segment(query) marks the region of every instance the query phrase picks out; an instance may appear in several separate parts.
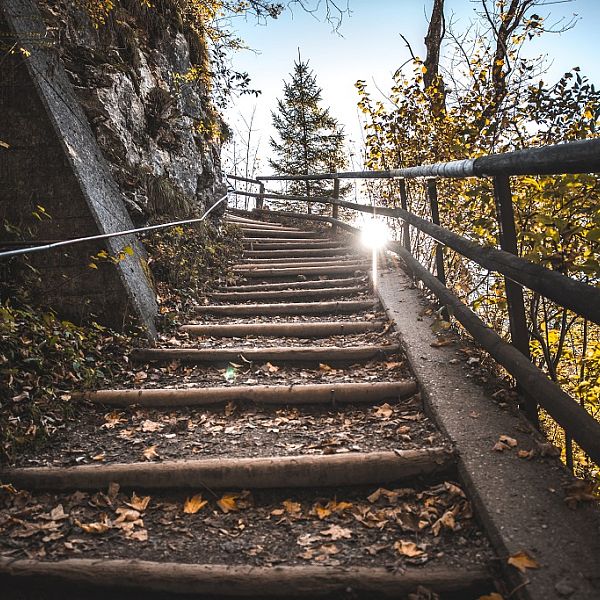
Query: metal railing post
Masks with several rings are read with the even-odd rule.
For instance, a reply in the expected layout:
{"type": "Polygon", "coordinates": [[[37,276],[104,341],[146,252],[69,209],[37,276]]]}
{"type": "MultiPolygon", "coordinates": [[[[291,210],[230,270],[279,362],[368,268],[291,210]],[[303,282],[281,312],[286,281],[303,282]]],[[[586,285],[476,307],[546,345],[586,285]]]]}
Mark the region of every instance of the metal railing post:
{"type": "MultiPolygon", "coordinates": [[[[333,194],[332,213],[332,218],[337,219],[339,218],[339,206],[338,202],[340,195],[340,180],[336,177],[334,180],[333,194]]],[[[338,228],[336,223],[332,223],[332,232],[335,234],[338,228]]]]}
{"type": "MultiPolygon", "coordinates": [[[[400,185],[400,191],[401,209],[408,211],[407,197],[407,193],[406,180],[402,178],[399,183],[400,185]]],[[[402,234],[403,244],[404,248],[409,252],[411,252],[410,235],[410,226],[407,221],[403,221],[403,236],[402,234]]]]}
{"type": "MultiPolygon", "coordinates": [[[[518,256],[518,250],[513,203],[509,176],[503,175],[493,177],[494,192],[499,230],[499,240],[501,249],[518,256]]],[[[521,286],[508,278],[504,277],[512,345],[530,360],[529,339],[523,292],[521,286]]],[[[533,424],[538,425],[538,405],[532,397],[526,396],[523,401],[521,408],[533,424]]]]}

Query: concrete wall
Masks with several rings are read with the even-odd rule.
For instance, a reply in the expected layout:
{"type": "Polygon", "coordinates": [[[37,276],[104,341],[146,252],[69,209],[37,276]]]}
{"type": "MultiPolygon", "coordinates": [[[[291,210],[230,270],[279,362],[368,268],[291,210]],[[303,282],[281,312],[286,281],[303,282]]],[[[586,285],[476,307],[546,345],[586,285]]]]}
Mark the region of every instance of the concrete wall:
{"type": "MultiPolygon", "coordinates": [[[[25,239],[57,240],[133,228],[121,195],[73,92],[55,48],[47,40],[44,26],[35,5],[29,0],[1,0],[0,5],[0,26],[4,48],[18,39],[16,51],[8,56],[3,51],[0,69],[0,140],[8,144],[8,148],[0,147],[0,218],[20,228],[25,239]],[[36,219],[37,205],[42,205],[51,218],[36,219]]],[[[133,236],[112,239],[100,244],[84,244],[32,256],[31,264],[38,269],[41,280],[40,293],[63,317],[79,321],[91,317],[115,328],[131,320],[154,334],[155,294],[148,276],[144,249],[133,236]],[[90,257],[103,248],[117,256],[125,246],[134,250],[132,256],[125,252],[124,259],[115,263],[98,263],[98,269],[89,268],[90,257]]],[[[13,238],[1,228],[0,241],[13,238]]]]}

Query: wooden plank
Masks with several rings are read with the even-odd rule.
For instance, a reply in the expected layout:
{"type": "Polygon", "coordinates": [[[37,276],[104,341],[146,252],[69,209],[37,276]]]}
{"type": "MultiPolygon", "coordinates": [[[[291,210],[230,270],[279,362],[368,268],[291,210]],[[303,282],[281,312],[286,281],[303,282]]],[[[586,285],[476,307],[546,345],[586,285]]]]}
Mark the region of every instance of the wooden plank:
{"type": "Polygon", "coordinates": [[[297,315],[308,315],[354,313],[376,309],[378,300],[361,300],[359,301],[346,301],[324,302],[256,304],[222,305],[208,305],[195,307],[194,312],[198,314],[208,314],[234,316],[297,315]]]}
{"type": "Polygon", "coordinates": [[[353,287],[365,285],[366,280],[364,278],[352,277],[347,278],[335,279],[324,279],[301,281],[277,283],[264,283],[251,285],[227,286],[218,288],[218,292],[225,292],[229,291],[236,292],[264,291],[275,290],[289,290],[320,289],[328,287],[353,287]]]}
{"type": "Polygon", "coordinates": [[[260,405],[302,405],[321,404],[334,406],[340,404],[373,404],[384,400],[391,401],[410,396],[417,392],[417,386],[413,379],[393,382],[341,383],[319,384],[231,386],[173,389],[169,388],[121,389],[91,391],[71,394],[74,400],[83,400],[109,406],[129,407],[135,405],[147,407],[210,406],[235,402],[254,402],[260,405]]]}
{"type": "Polygon", "coordinates": [[[262,348],[250,347],[228,348],[133,348],[129,355],[131,360],[137,362],[178,361],[197,364],[216,363],[227,363],[233,361],[245,360],[253,362],[268,362],[280,364],[297,363],[322,363],[331,364],[361,362],[377,358],[383,358],[400,350],[400,346],[396,343],[387,345],[374,345],[339,347],[335,346],[271,347],[262,348]]]}
{"type": "Polygon", "coordinates": [[[323,287],[323,289],[303,289],[260,291],[224,292],[214,292],[209,295],[211,299],[223,302],[228,301],[236,302],[255,301],[281,300],[288,301],[298,301],[302,300],[332,298],[362,293],[368,289],[367,284],[361,286],[347,287],[323,287]]]}
{"type": "Polygon", "coordinates": [[[265,228],[261,229],[253,228],[248,228],[241,225],[241,230],[245,237],[251,238],[280,239],[278,238],[293,239],[323,239],[323,235],[318,232],[313,232],[297,230],[273,229],[269,229],[265,228]]]}
{"type": "Polygon", "coordinates": [[[446,448],[433,448],[425,450],[406,450],[326,455],[308,455],[244,458],[224,458],[134,463],[120,463],[66,467],[32,467],[0,470],[1,481],[28,490],[103,490],[111,483],[118,483],[122,488],[152,490],[181,489],[254,489],[293,488],[380,484],[448,471],[455,462],[454,454],[446,448]]]}
{"type": "Polygon", "coordinates": [[[217,596],[252,598],[280,597],[283,589],[287,598],[324,598],[354,596],[377,598],[403,598],[421,586],[438,593],[464,593],[463,598],[474,596],[492,583],[491,568],[477,565],[445,567],[431,566],[411,567],[395,570],[378,567],[367,567],[285,566],[270,567],[191,564],[120,559],[68,559],[52,562],[27,559],[0,558],[0,575],[9,578],[9,586],[18,586],[20,580],[39,583],[47,589],[58,583],[70,586],[88,585],[101,588],[124,588],[132,593],[142,591],[198,597],[217,596]]]}
{"type": "Polygon", "coordinates": [[[270,260],[260,262],[250,261],[234,264],[233,271],[240,270],[284,268],[324,267],[357,265],[362,267],[366,264],[371,264],[370,261],[362,260],[356,257],[340,257],[336,259],[329,258],[319,259],[320,258],[300,259],[270,260]]]}
{"type": "Polygon", "coordinates": [[[329,275],[354,274],[358,271],[367,272],[371,268],[371,263],[353,263],[346,265],[340,265],[284,268],[286,267],[275,268],[235,269],[234,272],[246,278],[250,278],[254,279],[261,278],[281,278],[301,276],[310,276],[329,275]]]}
{"type": "Polygon", "coordinates": [[[296,250],[292,249],[274,250],[245,250],[243,256],[256,259],[289,258],[307,258],[316,256],[319,257],[328,257],[342,255],[355,255],[355,251],[345,248],[323,248],[321,249],[318,248],[314,249],[303,249],[296,250]]]}
{"type": "Polygon", "coordinates": [[[191,324],[180,327],[180,332],[197,337],[232,337],[261,336],[307,338],[321,338],[338,335],[347,335],[365,333],[382,330],[385,325],[383,321],[332,321],[328,322],[313,322],[299,323],[295,322],[283,323],[248,323],[221,325],[214,325],[210,324],[200,325],[191,324]]]}
{"type": "Polygon", "coordinates": [[[245,238],[243,241],[244,245],[254,250],[276,250],[299,249],[314,249],[321,248],[346,250],[348,246],[339,241],[333,240],[318,240],[314,239],[294,240],[289,240],[283,241],[279,239],[257,238],[245,238]]]}

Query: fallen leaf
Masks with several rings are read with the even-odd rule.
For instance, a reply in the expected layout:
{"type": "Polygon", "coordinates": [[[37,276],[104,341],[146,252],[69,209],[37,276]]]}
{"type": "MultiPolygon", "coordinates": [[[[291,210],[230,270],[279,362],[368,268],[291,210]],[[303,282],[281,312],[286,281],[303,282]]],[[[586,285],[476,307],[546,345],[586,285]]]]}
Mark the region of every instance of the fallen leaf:
{"type": "Polygon", "coordinates": [[[120,507],[115,510],[118,516],[114,523],[117,524],[127,522],[134,522],[140,520],[140,512],[136,510],[129,508],[120,507]]]}
{"type": "Polygon", "coordinates": [[[318,550],[320,554],[331,555],[339,554],[340,550],[335,544],[326,544],[321,546],[320,546],[318,550]]]}
{"type": "Polygon", "coordinates": [[[139,541],[147,541],[148,539],[148,533],[146,529],[139,529],[137,530],[132,532],[128,534],[127,533],[127,538],[139,541]]]}
{"type": "Polygon", "coordinates": [[[236,501],[239,496],[235,494],[225,494],[221,499],[217,501],[218,506],[220,507],[223,512],[227,514],[227,513],[238,510],[238,505],[237,507],[236,501]]]}
{"type": "Polygon", "coordinates": [[[328,529],[320,532],[320,535],[326,536],[330,536],[331,540],[333,541],[341,539],[350,539],[352,535],[352,531],[349,529],[341,527],[337,525],[331,525],[328,529]]]}
{"type": "Polygon", "coordinates": [[[274,373],[278,372],[280,368],[279,367],[274,365],[269,362],[267,362],[264,366],[268,371],[270,373],[274,373]]]}
{"type": "Polygon", "coordinates": [[[319,370],[323,372],[329,372],[333,370],[332,367],[324,363],[320,363],[319,366],[319,370]]]}
{"type": "Polygon", "coordinates": [[[419,549],[415,543],[410,541],[400,540],[394,543],[394,547],[398,552],[400,554],[409,557],[418,557],[423,555],[424,551],[419,549]]]}
{"type": "Polygon", "coordinates": [[[452,511],[448,510],[432,525],[432,530],[435,536],[438,536],[441,530],[442,526],[448,529],[452,530],[456,530],[456,524],[454,515],[452,511]]]}
{"type": "Polygon", "coordinates": [[[283,505],[287,514],[294,517],[298,517],[301,516],[301,503],[294,502],[288,499],[283,502],[283,505]]]}
{"type": "Polygon", "coordinates": [[[508,449],[510,449],[510,447],[502,442],[499,441],[493,446],[493,450],[498,452],[502,452],[508,449]]]}
{"type": "Polygon", "coordinates": [[[402,366],[403,363],[401,362],[394,361],[384,362],[385,367],[389,370],[397,368],[402,366]]]}
{"type": "Polygon", "coordinates": [[[106,514],[101,515],[102,519],[101,521],[89,523],[82,523],[77,520],[73,522],[85,532],[91,534],[102,534],[106,532],[111,528],[111,524],[106,514]]]}
{"type": "Polygon", "coordinates": [[[536,569],[540,568],[539,563],[534,559],[525,551],[521,551],[509,556],[507,561],[509,565],[513,566],[523,573],[528,569],[536,569]]]}
{"type": "Polygon", "coordinates": [[[504,598],[501,594],[494,592],[490,593],[492,594],[487,594],[479,597],[477,600],[504,600],[504,598]]]}
{"type": "Polygon", "coordinates": [[[183,512],[187,514],[195,514],[205,506],[209,502],[203,499],[201,494],[198,494],[191,497],[186,498],[183,508],[183,512]]]}
{"type": "Polygon", "coordinates": [[[532,459],[535,455],[535,451],[533,450],[528,450],[530,451],[524,450],[519,450],[518,453],[518,457],[524,459],[528,460],[532,459]]]}
{"type": "Polygon", "coordinates": [[[141,425],[141,430],[144,432],[154,432],[159,430],[163,428],[163,424],[150,420],[144,420],[141,425]]]}
{"type": "Polygon", "coordinates": [[[103,452],[92,457],[92,460],[97,461],[103,461],[107,455],[103,452]]]}
{"type": "Polygon", "coordinates": [[[104,429],[109,429],[113,428],[119,424],[127,422],[127,420],[123,418],[123,413],[117,411],[113,411],[105,415],[104,416],[105,423],[99,428],[104,429]]]}
{"type": "Polygon", "coordinates": [[[595,485],[594,482],[589,483],[584,481],[578,481],[565,487],[566,496],[564,500],[567,505],[570,509],[576,509],[579,503],[597,501],[598,499],[594,494],[595,485]]]}
{"type": "Polygon", "coordinates": [[[153,460],[154,458],[158,458],[159,456],[156,450],[156,445],[153,445],[143,451],[143,457],[147,460],[153,460]]]}
{"type": "Polygon", "coordinates": [[[499,441],[503,443],[512,448],[517,446],[518,443],[517,440],[506,435],[502,435],[499,437],[499,441]]]}
{"type": "Polygon", "coordinates": [[[147,508],[151,498],[150,496],[141,497],[137,496],[135,492],[133,492],[130,502],[124,504],[138,511],[143,511],[147,508]]]}
{"type": "Polygon", "coordinates": [[[376,408],[375,412],[375,416],[381,418],[385,419],[389,419],[393,414],[393,409],[388,403],[384,403],[384,404],[376,408]]]}
{"type": "Polygon", "coordinates": [[[134,382],[137,383],[141,383],[146,380],[148,376],[147,372],[143,371],[140,371],[135,374],[134,378],[134,382]]]}

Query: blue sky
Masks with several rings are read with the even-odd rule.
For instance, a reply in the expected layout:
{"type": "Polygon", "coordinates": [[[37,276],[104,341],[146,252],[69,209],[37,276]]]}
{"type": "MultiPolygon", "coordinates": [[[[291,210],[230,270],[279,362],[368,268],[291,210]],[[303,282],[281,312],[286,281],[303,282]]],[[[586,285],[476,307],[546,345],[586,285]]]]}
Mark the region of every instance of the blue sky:
{"type": "MultiPolygon", "coordinates": [[[[256,24],[254,20],[238,18],[234,23],[234,29],[253,51],[241,51],[232,59],[235,69],[249,72],[254,86],[263,92],[258,98],[243,97],[236,100],[225,116],[232,125],[243,128],[238,118],[241,112],[247,119],[256,105],[254,142],[260,141],[259,154],[268,154],[268,138],[273,135],[270,113],[282,92],[283,80],[287,79],[300,50],[302,57],[309,60],[323,93],[323,102],[345,127],[347,137],[359,143],[361,137],[356,105],[358,98],[354,85],[357,79],[365,79],[375,94],[375,84],[384,91],[390,87],[391,75],[410,56],[399,34],[406,35],[416,55],[425,56],[423,41],[427,28],[427,19],[431,10],[431,0],[350,0],[351,15],[345,18],[341,28],[342,37],[331,32],[331,26],[298,9],[285,12],[280,18],[265,25],[256,24]]],[[[598,28],[600,21],[600,0],[575,0],[569,3],[561,3],[539,8],[541,16],[550,15],[549,23],[577,15],[578,21],[574,28],[559,35],[545,35],[530,45],[532,55],[547,54],[551,64],[545,80],[552,81],[577,64],[593,83],[600,83],[598,28]]],[[[457,30],[461,30],[468,22],[477,4],[469,0],[446,0],[447,20],[451,14],[457,30]]],[[[262,172],[270,170],[263,161],[262,172]]]]}

